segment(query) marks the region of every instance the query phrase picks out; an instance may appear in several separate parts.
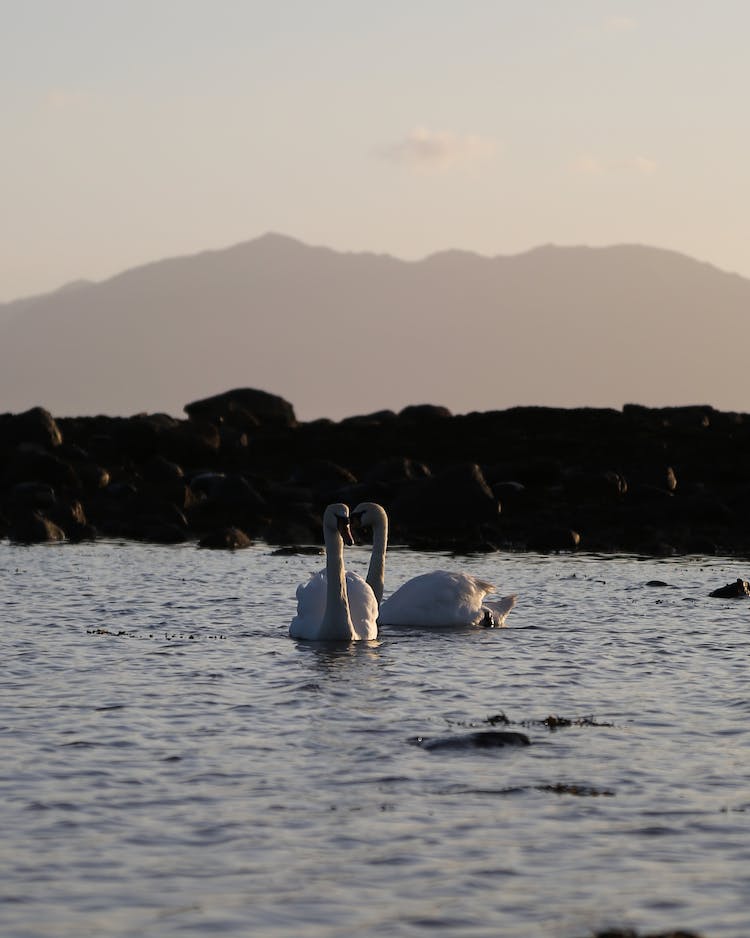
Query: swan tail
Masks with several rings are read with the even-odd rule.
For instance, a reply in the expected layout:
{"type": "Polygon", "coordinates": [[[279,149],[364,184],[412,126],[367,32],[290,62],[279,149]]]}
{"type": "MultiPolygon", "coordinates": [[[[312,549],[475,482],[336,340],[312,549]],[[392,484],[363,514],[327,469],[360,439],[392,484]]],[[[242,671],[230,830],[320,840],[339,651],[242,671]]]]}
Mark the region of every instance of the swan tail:
{"type": "Polygon", "coordinates": [[[492,601],[485,601],[483,606],[486,610],[485,617],[490,620],[492,620],[486,623],[492,627],[504,627],[506,619],[508,615],[516,603],[516,595],[514,594],[492,601]]]}

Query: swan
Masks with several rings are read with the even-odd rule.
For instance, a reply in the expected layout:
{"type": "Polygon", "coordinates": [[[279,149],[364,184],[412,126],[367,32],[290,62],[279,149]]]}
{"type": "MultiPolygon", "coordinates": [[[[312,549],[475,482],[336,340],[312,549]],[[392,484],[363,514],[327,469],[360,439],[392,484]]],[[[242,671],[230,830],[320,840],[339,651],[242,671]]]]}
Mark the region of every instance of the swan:
{"type": "Polygon", "coordinates": [[[387,548],[388,518],[384,509],[376,503],[365,502],[358,505],[350,515],[357,528],[366,527],[373,531],[373,547],[367,577],[367,581],[379,603],[378,625],[409,626],[425,628],[478,626],[502,627],[516,600],[515,594],[491,601],[486,599],[487,594],[495,592],[495,586],[487,581],[466,573],[439,570],[417,576],[403,584],[383,602],[385,557],[387,548]]]}
{"type": "Polygon", "coordinates": [[[326,508],[323,519],[323,528],[326,553],[326,569],[312,575],[307,583],[299,585],[296,592],[297,602],[297,613],[290,624],[289,634],[292,638],[313,641],[345,641],[372,640],[377,637],[377,616],[378,604],[371,588],[357,573],[345,573],[343,558],[343,543],[352,544],[349,510],[345,504],[333,504],[326,508]]]}

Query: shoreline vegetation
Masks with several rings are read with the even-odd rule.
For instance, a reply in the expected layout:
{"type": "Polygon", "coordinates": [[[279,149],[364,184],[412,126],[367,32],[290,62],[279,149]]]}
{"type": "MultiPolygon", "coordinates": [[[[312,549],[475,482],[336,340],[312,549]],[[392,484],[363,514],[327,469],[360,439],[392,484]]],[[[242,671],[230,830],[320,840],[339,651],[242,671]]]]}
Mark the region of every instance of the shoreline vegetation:
{"type": "Polygon", "coordinates": [[[340,420],[297,421],[292,404],[275,395],[245,387],[187,404],[185,420],[161,414],[56,418],[40,407],[18,414],[0,414],[0,536],[19,544],[61,540],[76,541],[113,537],[167,544],[195,541],[199,546],[235,549],[259,540],[280,548],[322,544],[321,516],[327,503],[376,501],[389,511],[392,544],[465,553],[497,551],[578,551],[663,556],[697,553],[750,556],[750,416],[701,405],[658,408],[630,405],[616,409],[529,407],[456,415],[440,405],[419,405],[340,420]]]}

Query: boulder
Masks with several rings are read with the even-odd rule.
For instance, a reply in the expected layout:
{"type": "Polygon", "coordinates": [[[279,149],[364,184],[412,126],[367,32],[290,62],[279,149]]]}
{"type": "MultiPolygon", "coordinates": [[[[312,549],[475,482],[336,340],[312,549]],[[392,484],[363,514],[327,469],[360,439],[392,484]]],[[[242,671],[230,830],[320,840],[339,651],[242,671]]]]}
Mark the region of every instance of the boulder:
{"type": "Polygon", "coordinates": [[[227,527],[211,532],[203,537],[198,544],[199,548],[210,549],[233,550],[243,549],[251,546],[252,542],[245,532],[235,527],[227,527]]]}
{"type": "Polygon", "coordinates": [[[31,443],[47,448],[54,448],[62,444],[63,438],[59,426],[49,412],[40,407],[35,407],[27,411],[19,414],[0,414],[0,445],[7,444],[31,443]]]}
{"type": "Polygon", "coordinates": [[[65,533],[60,527],[37,511],[25,517],[17,519],[10,527],[9,534],[10,540],[16,543],[29,544],[64,541],[65,533]]]}
{"type": "Polygon", "coordinates": [[[260,527],[266,522],[267,507],[265,501],[252,484],[240,474],[202,473],[190,479],[190,491],[199,497],[187,510],[191,527],[197,531],[206,532],[224,527],[235,527],[256,537],[260,527]]]}
{"type": "Polygon", "coordinates": [[[391,506],[391,517],[394,528],[402,527],[411,531],[464,532],[467,526],[497,521],[501,505],[488,486],[478,464],[463,464],[447,469],[438,475],[409,483],[403,486],[391,506]]]}
{"type": "Polygon", "coordinates": [[[30,481],[26,482],[19,482],[11,486],[4,499],[8,513],[13,515],[19,512],[23,515],[28,509],[45,511],[53,506],[56,501],[56,495],[51,485],[41,482],[30,481]]]}
{"type": "Polygon", "coordinates": [[[71,465],[67,462],[48,452],[40,444],[22,443],[10,454],[2,480],[4,485],[11,486],[17,483],[30,482],[48,483],[58,491],[63,488],[78,490],[80,486],[80,481],[71,465]]]}
{"type": "Polygon", "coordinates": [[[420,405],[410,405],[402,409],[398,415],[399,420],[411,423],[421,423],[427,421],[432,422],[452,417],[451,411],[445,406],[426,404],[420,405]]]}
{"type": "Polygon", "coordinates": [[[326,501],[334,500],[332,495],[345,487],[355,484],[357,480],[356,476],[347,468],[329,460],[315,459],[295,467],[289,480],[291,485],[310,488],[317,497],[326,501]]]}
{"type": "Polygon", "coordinates": [[[260,425],[294,426],[296,422],[293,406],[281,397],[261,390],[246,388],[232,390],[185,405],[184,409],[191,420],[203,420],[218,424],[222,423],[242,429],[252,429],[260,425]]]}
{"type": "Polygon", "coordinates": [[[363,480],[366,484],[389,483],[428,478],[431,474],[429,468],[422,463],[402,456],[379,461],[365,473],[363,480]]]}

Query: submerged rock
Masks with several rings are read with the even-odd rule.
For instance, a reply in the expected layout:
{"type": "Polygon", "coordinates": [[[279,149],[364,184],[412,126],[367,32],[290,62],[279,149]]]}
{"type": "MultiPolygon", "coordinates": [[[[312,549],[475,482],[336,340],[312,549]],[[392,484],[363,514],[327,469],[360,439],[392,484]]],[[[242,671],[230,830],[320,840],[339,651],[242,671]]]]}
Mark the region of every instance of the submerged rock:
{"type": "Polygon", "coordinates": [[[629,928],[623,929],[615,928],[597,932],[590,938],[703,938],[697,933],[681,930],[653,933],[640,933],[629,928]]]}
{"type": "Polygon", "coordinates": [[[272,556],[293,556],[297,555],[306,556],[319,556],[325,553],[324,548],[313,545],[289,545],[272,551],[272,556]]]}
{"type": "Polygon", "coordinates": [[[508,746],[526,746],[531,744],[527,734],[513,731],[496,731],[480,731],[467,734],[433,738],[416,737],[413,742],[420,747],[431,751],[500,748],[508,746]]]}
{"type": "Polygon", "coordinates": [[[713,598],[744,598],[750,596],[750,582],[739,577],[733,584],[728,584],[713,591],[708,595],[713,598]]]}

